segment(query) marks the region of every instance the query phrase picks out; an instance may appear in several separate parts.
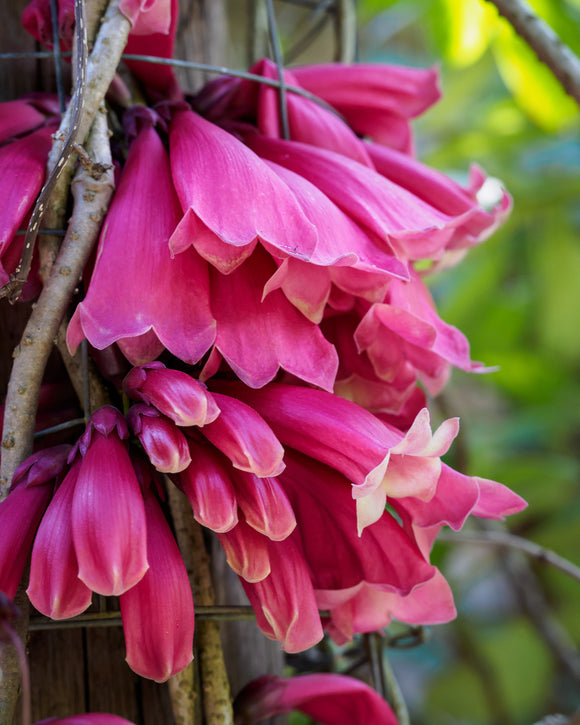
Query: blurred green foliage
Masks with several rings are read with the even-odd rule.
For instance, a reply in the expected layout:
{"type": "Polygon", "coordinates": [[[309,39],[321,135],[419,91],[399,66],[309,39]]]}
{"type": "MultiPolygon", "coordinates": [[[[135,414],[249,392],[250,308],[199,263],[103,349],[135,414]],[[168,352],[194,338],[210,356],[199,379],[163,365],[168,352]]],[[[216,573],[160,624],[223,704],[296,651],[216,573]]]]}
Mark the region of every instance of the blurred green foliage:
{"type": "MultiPolygon", "coordinates": [[[[430,278],[441,316],[464,331],[471,340],[473,359],[500,366],[500,371],[477,377],[455,372],[441,404],[441,414],[461,415],[462,431],[455,463],[465,459],[466,472],[502,481],[529,500],[529,509],[508,522],[512,530],[580,564],[580,151],[578,107],[490,3],[479,0],[360,0],[360,60],[440,66],[444,98],[415,125],[419,158],[462,181],[473,161],[504,184],[514,199],[514,211],[505,226],[484,244],[472,250],[458,266],[430,278]]],[[[397,653],[392,658],[410,704],[414,725],[529,725],[554,712],[570,713],[580,705],[580,686],[566,673],[542,631],[525,615],[512,590],[509,576],[499,569],[497,551],[441,544],[434,553],[456,591],[459,623],[433,628],[433,640],[413,653],[397,653]]],[[[549,611],[577,645],[580,641],[580,585],[559,573],[534,564],[539,592],[548,602],[549,611]]],[[[580,53],[580,0],[533,0],[532,6],[576,53],[580,53]]]]}

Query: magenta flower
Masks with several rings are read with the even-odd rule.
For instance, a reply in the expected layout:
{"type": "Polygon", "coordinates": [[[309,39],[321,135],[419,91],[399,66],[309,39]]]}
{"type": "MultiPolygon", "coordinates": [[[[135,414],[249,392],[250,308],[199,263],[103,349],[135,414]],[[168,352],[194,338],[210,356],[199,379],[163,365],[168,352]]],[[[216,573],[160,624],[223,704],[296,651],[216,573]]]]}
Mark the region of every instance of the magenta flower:
{"type": "MultiPolygon", "coordinates": [[[[172,58],[174,54],[174,46],[179,14],[177,0],[157,0],[150,2],[139,0],[121,0],[120,10],[132,22],[132,27],[124,53],[138,55],[150,55],[162,58],[172,58]]],[[[171,66],[134,61],[126,59],[125,63],[139,80],[141,80],[149,94],[155,100],[164,99],[181,100],[183,95],[178,85],[174,70],[171,66]]]]}
{"type": "Polygon", "coordinates": [[[0,537],[0,590],[13,599],[24,571],[39,523],[52,496],[55,481],[59,476],[66,464],[67,457],[71,449],[67,444],[36,452],[20,465],[14,474],[10,493],[4,501],[0,502],[0,529],[3,533],[0,537]]]}
{"type": "Polygon", "coordinates": [[[176,426],[174,422],[164,416],[151,406],[138,404],[131,407],[127,415],[127,420],[133,432],[137,436],[151,463],[158,471],[168,473],[177,473],[187,468],[191,462],[191,457],[187,441],[182,431],[176,426]]]}
{"type": "Polygon", "coordinates": [[[188,665],[193,657],[194,609],[191,589],[183,559],[153,491],[147,486],[144,493],[147,531],[147,554],[149,568],[140,581],[120,595],[120,604],[129,666],[139,675],[162,683],[188,665]]]}
{"type": "Polygon", "coordinates": [[[324,337],[318,326],[306,319],[280,290],[274,290],[264,297],[262,291],[276,270],[274,263],[262,249],[258,249],[244,264],[226,276],[214,269],[210,269],[212,310],[217,321],[217,333],[214,351],[220,355],[243,382],[252,387],[258,388],[273,380],[281,368],[305,381],[331,391],[338,364],[336,352],[332,346],[324,337]],[[256,344],[256,340],[262,340],[265,344],[256,344]]]}
{"type": "Polygon", "coordinates": [[[150,118],[144,118],[142,127],[132,145],[114,198],[101,234],[97,260],[85,299],[77,306],[67,332],[67,342],[74,350],[85,336],[95,348],[102,349],[116,342],[132,364],[151,362],[165,348],[184,361],[194,364],[204,355],[215,339],[215,322],[209,306],[209,280],[206,263],[192,250],[185,251],[175,260],[171,259],[167,241],[182,215],[171,179],[167,154],[150,118]],[[115,298],[116,304],[115,316],[110,314],[109,300],[115,298]],[[125,273],[126,269],[133,270],[129,280],[125,273]]]}
{"type": "Polygon", "coordinates": [[[235,722],[240,725],[252,725],[268,718],[295,710],[299,710],[323,725],[356,725],[366,723],[379,725],[397,725],[396,717],[387,703],[367,684],[354,678],[334,673],[322,673],[283,678],[267,675],[251,682],[244,687],[237,696],[234,703],[235,722]]]}
{"type": "Polygon", "coordinates": [[[4,211],[0,220],[0,287],[8,282],[10,273],[14,272],[20,259],[25,236],[15,236],[17,230],[21,227],[37,196],[44,182],[46,162],[52,143],[51,135],[54,130],[53,126],[45,126],[0,148],[0,193],[4,202],[4,211]]]}
{"type": "Polygon", "coordinates": [[[82,458],[74,493],[71,518],[73,542],[79,565],[78,577],[92,590],[103,595],[120,595],[140,581],[149,567],[147,555],[147,530],[142,492],[124,441],[128,436],[127,425],[122,415],[113,407],[107,405],[94,413],[76,447],[82,458]]]}
{"type": "Polygon", "coordinates": [[[236,495],[231,479],[231,464],[226,458],[211,446],[189,439],[189,446],[190,456],[194,463],[172,479],[178,487],[187,497],[191,505],[194,517],[200,524],[220,533],[229,531],[235,527],[238,522],[238,507],[236,495]]]}
{"type": "Polygon", "coordinates": [[[131,369],[123,381],[123,390],[131,397],[155,407],[178,426],[203,426],[214,421],[220,412],[214,397],[203,384],[181,371],[166,368],[161,362],[154,362],[131,369]]]}
{"type": "Polygon", "coordinates": [[[40,523],[32,551],[29,583],[27,594],[34,607],[43,614],[54,619],[62,619],[76,616],[85,610],[91,603],[92,591],[79,577],[79,568],[72,535],[71,526],[73,500],[81,462],[77,460],[59,486],[40,523]]]}
{"type": "Polygon", "coordinates": [[[203,435],[229,458],[234,468],[252,473],[261,477],[276,476],[284,469],[283,456],[284,450],[273,431],[258,413],[251,407],[233,397],[215,393],[214,398],[220,408],[220,416],[204,428],[203,435]]]}
{"type": "Polygon", "coordinates": [[[447,381],[451,365],[470,372],[488,372],[483,363],[471,362],[468,341],[460,331],[439,318],[429,291],[416,273],[412,272],[410,282],[392,281],[383,302],[372,304],[363,316],[354,334],[358,350],[366,353],[378,377],[387,381],[397,378],[410,363],[429,392],[434,395],[441,391],[447,381]]]}
{"type": "Polygon", "coordinates": [[[258,625],[267,638],[278,640],[285,651],[290,653],[299,652],[314,646],[322,639],[323,631],[311,581],[309,564],[292,536],[283,541],[275,542],[265,539],[271,571],[267,577],[251,583],[242,578],[241,581],[249,600],[255,611],[258,625]]]}
{"type": "Polygon", "coordinates": [[[357,134],[367,136],[379,143],[411,154],[413,146],[409,119],[419,116],[439,99],[438,76],[436,69],[419,69],[393,65],[349,64],[334,63],[312,65],[293,69],[293,74],[301,86],[323,99],[338,111],[357,134]]]}
{"type": "Polygon", "coordinates": [[[232,570],[247,582],[252,583],[259,582],[265,579],[271,572],[268,539],[246,523],[242,514],[234,527],[218,536],[226,554],[227,561],[232,570]]]}
{"type": "Polygon", "coordinates": [[[130,721],[115,715],[103,713],[84,713],[77,715],[69,716],[64,718],[52,717],[41,721],[37,721],[34,725],[134,725],[130,721]]]}
{"type": "Polygon", "coordinates": [[[32,100],[24,98],[0,103],[0,144],[12,138],[35,130],[45,122],[45,115],[39,110],[35,106],[32,100]]]}

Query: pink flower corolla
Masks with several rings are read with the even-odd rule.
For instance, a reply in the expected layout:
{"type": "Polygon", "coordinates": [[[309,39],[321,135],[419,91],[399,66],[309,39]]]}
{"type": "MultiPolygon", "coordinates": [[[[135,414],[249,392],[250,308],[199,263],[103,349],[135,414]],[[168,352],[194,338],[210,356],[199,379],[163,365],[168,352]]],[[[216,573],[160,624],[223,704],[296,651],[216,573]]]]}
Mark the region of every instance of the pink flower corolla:
{"type": "Polygon", "coordinates": [[[131,397],[153,406],[171,420],[178,426],[203,426],[214,421],[218,416],[220,411],[214,397],[203,384],[184,372],[167,368],[163,363],[157,361],[136,367],[128,373],[123,382],[123,390],[131,397]]]}
{"type": "Polygon", "coordinates": [[[263,633],[269,638],[279,641],[286,652],[291,653],[299,652],[314,646],[322,639],[323,631],[310,577],[310,566],[293,537],[280,542],[273,542],[268,539],[264,539],[271,571],[268,576],[258,581],[249,582],[242,578],[241,583],[256,614],[257,623],[263,633]]]}
{"type": "Polygon", "coordinates": [[[411,366],[432,395],[438,394],[447,382],[451,366],[472,372],[486,372],[490,370],[481,363],[471,361],[468,340],[458,329],[444,322],[438,315],[430,294],[422,279],[413,271],[408,282],[392,281],[383,301],[370,305],[363,314],[354,335],[358,350],[366,353],[378,377],[387,381],[395,380],[411,366]]]}
{"type": "Polygon", "coordinates": [[[133,364],[151,362],[166,348],[184,362],[197,363],[215,340],[215,322],[209,306],[209,278],[206,263],[192,250],[186,250],[175,260],[171,259],[168,241],[181,216],[179,204],[172,183],[167,155],[160,138],[153,126],[154,117],[143,117],[139,131],[131,146],[121,179],[101,233],[96,263],[85,299],[77,306],[67,332],[67,343],[74,350],[85,336],[95,348],[104,349],[115,341],[133,364]],[[115,315],[110,314],[110,299],[116,299],[115,315]],[[129,280],[125,272],[128,268],[132,272],[129,280]]]}
{"type": "Polygon", "coordinates": [[[91,590],[104,595],[120,595],[140,581],[149,567],[147,555],[147,531],[142,491],[124,441],[128,436],[128,429],[124,417],[113,406],[104,406],[93,414],[84,433],[75,446],[82,459],[73,497],[71,519],[73,541],[79,567],[78,576],[91,590]]]}
{"type": "Polygon", "coordinates": [[[35,106],[31,98],[24,98],[0,103],[0,144],[12,138],[33,131],[45,123],[45,115],[39,110],[35,106]]]}
{"type": "MultiPolygon", "coordinates": [[[[149,55],[161,58],[173,58],[179,11],[177,0],[121,0],[120,10],[132,23],[132,27],[125,50],[125,54],[142,55],[149,55]]],[[[143,83],[149,95],[155,100],[181,100],[182,96],[173,67],[166,65],[125,59],[125,63],[136,77],[143,83]]]]}
{"type": "MultiPolygon", "coordinates": [[[[193,103],[202,107],[205,114],[217,119],[225,117],[232,120],[252,121],[264,135],[280,138],[283,133],[278,89],[252,80],[230,80],[228,92],[223,84],[219,85],[219,96],[214,101],[212,87],[215,83],[210,83],[207,91],[202,90],[199,97],[193,103]],[[212,107],[217,100],[217,108],[212,107]]],[[[287,117],[290,137],[294,140],[337,151],[360,162],[373,167],[363,143],[339,115],[330,108],[289,90],[286,96],[287,117]]],[[[272,80],[279,80],[278,68],[271,60],[264,58],[253,65],[249,72],[272,80]]],[[[283,76],[286,85],[300,88],[300,84],[292,71],[284,69],[283,76]]]]}
{"type": "MultiPolygon", "coordinates": [[[[191,589],[183,559],[156,497],[148,482],[144,481],[144,492],[147,532],[147,553],[149,568],[140,581],[120,595],[120,605],[127,651],[127,662],[136,673],[161,683],[186,667],[193,659],[194,607],[191,589]]],[[[146,471],[140,475],[145,480],[146,471]]]]}
{"type": "Polygon", "coordinates": [[[481,188],[486,179],[484,172],[477,166],[472,167],[468,187],[464,188],[447,176],[398,151],[377,144],[367,143],[366,148],[377,171],[386,178],[408,189],[420,198],[446,214],[462,218],[463,222],[455,227],[454,231],[445,248],[445,252],[468,248],[487,239],[505,220],[511,211],[512,203],[511,197],[503,189],[500,199],[491,211],[487,211],[479,206],[476,194],[481,188]]]}
{"type": "Polygon", "coordinates": [[[53,717],[36,722],[34,725],[134,725],[133,723],[119,716],[106,713],[84,713],[76,715],[68,716],[63,718],[53,717]]]}
{"type": "Polygon", "coordinates": [[[438,74],[436,69],[420,69],[401,66],[378,64],[350,64],[334,63],[305,66],[292,69],[294,76],[302,87],[323,99],[341,114],[357,134],[370,137],[377,142],[411,154],[413,146],[409,120],[420,115],[439,99],[438,74]]]}
{"type": "Polygon", "coordinates": [[[51,135],[54,130],[53,126],[44,126],[0,148],[0,191],[5,205],[0,224],[0,287],[8,282],[10,273],[14,272],[20,259],[25,239],[24,235],[16,236],[17,230],[21,227],[35,200],[44,182],[46,162],[52,143],[51,135]]]}
{"type": "Polygon", "coordinates": [[[344,675],[331,673],[319,673],[284,678],[268,675],[259,678],[247,684],[238,694],[234,702],[235,724],[240,725],[252,725],[268,718],[295,710],[299,710],[323,725],[360,725],[364,724],[397,725],[398,721],[387,703],[377,692],[364,682],[344,675]]]}
{"type": "Polygon", "coordinates": [[[324,337],[318,326],[304,317],[280,290],[275,289],[263,298],[263,290],[276,271],[276,266],[263,249],[258,248],[249,259],[227,276],[214,269],[210,269],[212,310],[217,322],[217,332],[213,355],[226,361],[238,378],[251,387],[258,388],[273,380],[281,368],[304,381],[332,391],[338,363],[336,351],[324,337]],[[262,340],[265,344],[256,344],[256,340],[262,340]]]}
{"type": "Polygon", "coordinates": [[[71,523],[73,499],[81,462],[77,459],[58,488],[43,517],[37,532],[32,551],[29,582],[27,593],[32,604],[41,613],[53,619],[62,619],[76,616],[85,610],[91,603],[92,591],[78,576],[79,570],[72,534],[71,523]]]}
{"type": "Polygon", "coordinates": [[[177,473],[187,468],[191,462],[191,457],[187,440],[183,433],[173,422],[151,406],[143,404],[138,404],[131,407],[127,414],[127,420],[132,431],[137,436],[151,463],[158,471],[168,473],[177,473]]]}
{"type": "Polygon", "coordinates": [[[122,0],[119,4],[119,10],[130,22],[132,26],[132,33],[136,35],[169,34],[172,21],[175,21],[176,12],[176,8],[172,0],[122,0]]]}
{"type": "Polygon", "coordinates": [[[467,223],[479,210],[475,203],[461,213],[449,213],[427,202],[406,185],[397,183],[371,168],[336,152],[302,143],[267,137],[257,133],[247,133],[244,138],[252,150],[262,157],[287,168],[302,176],[316,186],[355,222],[380,239],[386,252],[404,261],[436,257],[440,256],[451,239],[458,236],[456,230],[467,227],[467,223]]]}
{"type": "Polygon", "coordinates": [[[173,476],[172,480],[187,497],[191,505],[194,517],[199,523],[219,533],[227,532],[234,528],[238,522],[238,505],[235,491],[231,478],[231,462],[212,446],[190,439],[188,442],[190,454],[193,463],[177,476],[173,476]]]}
{"type": "Polygon", "coordinates": [[[3,533],[0,537],[0,590],[10,598],[14,597],[25,568],[39,523],[52,496],[55,482],[65,466],[71,447],[66,444],[35,453],[23,462],[14,474],[10,493],[4,501],[0,502],[0,529],[3,533]]]}
{"type": "Polygon", "coordinates": [[[412,495],[427,500],[434,495],[441,468],[440,456],[447,451],[458,430],[458,419],[446,420],[435,433],[431,433],[427,408],[418,414],[410,430],[405,434],[354,403],[321,391],[289,385],[273,384],[257,391],[250,390],[236,383],[223,384],[220,388],[248,403],[265,419],[284,446],[288,446],[334,468],[351,481],[353,497],[357,499],[358,523],[359,532],[381,517],[388,496],[397,498],[412,495]]]}
{"type": "MultiPolygon", "coordinates": [[[[422,394],[417,386],[417,372],[409,361],[402,360],[400,365],[385,377],[381,377],[380,372],[376,370],[366,351],[359,351],[355,339],[355,332],[361,320],[360,311],[356,308],[345,311],[327,314],[321,324],[325,337],[336,347],[339,357],[339,366],[334,391],[338,395],[349,400],[374,413],[400,414],[412,397],[422,394]]],[[[427,404],[424,395],[421,404],[414,408],[415,414],[427,404]]]]}
{"type": "Polygon", "coordinates": [[[263,537],[261,542],[243,520],[231,531],[220,536],[230,564],[242,579],[242,583],[256,612],[259,626],[268,637],[279,640],[286,651],[297,652],[312,646],[322,637],[322,625],[319,613],[319,597],[326,594],[333,606],[341,605],[366,583],[377,591],[406,596],[419,585],[433,578],[437,571],[427,561],[412,536],[406,533],[390,515],[386,514],[359,537],[357,533],[356,512],[348,479],[328,466],[290,450],[286,452],[288,465],[278,480],[292,506],[297,522],[295,530],[283,541],[272,541],[263,537]],[[251,554],[257,552],[258,565],[251,554]]]}
{"type": "MultiPolygon", "coordinates": [[[[48,48],[52,49],[54,40],[50,0],[32,0],[24,9],[22,13],[22,24],[26,31],[48,48]]],[[[58,26],[58,33],[61,50],[69,52],[72,48],[75,22],[74,5],[74,0],[58,0],[57,6],[58,26]]]]}

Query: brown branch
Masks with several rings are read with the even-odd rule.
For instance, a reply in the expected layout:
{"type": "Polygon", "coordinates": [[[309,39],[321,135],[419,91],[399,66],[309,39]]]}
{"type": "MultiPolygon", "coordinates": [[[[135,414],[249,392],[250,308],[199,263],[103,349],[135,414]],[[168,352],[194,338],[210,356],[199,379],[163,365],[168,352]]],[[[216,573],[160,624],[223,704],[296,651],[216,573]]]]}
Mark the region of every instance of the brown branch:
{"type": "MultiPolygon", "coordinates": [[[[196,624],[196,640],[201,678],[204,721],[206,725],[233,725],[233,712],[229,686],[220,638],[218,621],[202,621],[196,624]]],[[[204,541],[202,528],[194,519],[186,498],[172,485],[168,484],[169,500],[177,538],[192,585],[196,605],[210,607],[215,605],[215,598],[208,556],[204,541]]],[[[181,693],[179,698],[172,697],[177,722],[189,725],[194,723],[195,709],[194,694],[190,689],[189,698],[189,712],[183,715],[183,697],[192,680],[193,664],[184,671],[176,675],[170,689],[172,693],[181,693]]]]}
{"type": "Polygon", "coordinates": [[[478,534],[462,533],[458,534],[444,533],[439,534],[437,540],[446,542],[464,544],[486,545],[510,549],[516,549],[534,558],[539,561],[552,566],[558,569],[574,579],[580,582],[580,568],[571,562],[552,551],[521,537],[501,531],[487,530],[478,534]]]}
{"type": "Polygon", "coordinates": [[[546,600],[545,596],[532,568],[522,554],[527,554],[538,560],[556,567],[576,580],[580,580],[580,570],[575,565],[552,552],[522,538],[500,530],[490,529],[488,522],[478,522],[481,531],[476,534],[440,534],[438,539],[442,541],[481,545],[489,545],[506,549],[506,554],[500,558],[501,565],[519,600],[522,610],[533,624],[538,634],[549,648],[557,662],[567,671],[574,680],[580,683],[580,656],[567,632],[554,617],[546,600]]]}
{"type": "Polygon", "coordinates": [[[39,392],[44,369],[60,324],[91,250],[96,240],[114,185],[106,116],[102,112],[97,118],[87,146],[95,162],[90,170],[80,166],[71,188],[75,203],[71,221],[56,262],[29,319],[21,342],[14,352],[15,359],[7,392],[0,480],[0,500],[5,497],[15,469],[30,454],[39,392]]]}
{"type": "Polygon", "coordinates": [[[525,0],[487,0],[496,7],[499,13],[508,20],[518,35],[523,38],[536,54],[540,61],[547,65],[569,95],[580,105],[580,59],[562,42],[557,34],[540,18],[534,14],[525,0]]]}

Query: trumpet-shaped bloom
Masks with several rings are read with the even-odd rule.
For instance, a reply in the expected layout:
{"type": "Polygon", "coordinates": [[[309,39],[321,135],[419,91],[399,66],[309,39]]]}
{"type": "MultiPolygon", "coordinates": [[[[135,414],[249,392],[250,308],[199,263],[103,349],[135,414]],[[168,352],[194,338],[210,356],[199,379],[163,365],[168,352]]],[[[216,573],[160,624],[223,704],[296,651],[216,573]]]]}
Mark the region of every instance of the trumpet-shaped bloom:
{"type": "Polygon", "coordinates": [[[0,590],[13,599],[23,574],[39,523],[52,496],[55,480],[64,468],[70,448],[67,444],[47,449],[34,454],[21,464],[15,472],[10,493],[0,504],[0,529],[3,533],[0,537],[0,590]]]}
{"type": "Polygon", "coordinates": [[[218,536],[226,554],[227,561],[232,570],[250,584],[264,580],[271,572],[268,538],[246,523],[241,513],[239,520],[234,528],[218,536]]]}
{"type": "Polygon", "coordinates": [[[131,407],[127,415],[127,419],[131,428],[143,447],[150,461],[159,472],[178,473],[188,467],[191,462],[191,457],[187,441],[181,430],[170,420],[161,414],[153,407],[142,404],[139,404],[131,407]]]}
{"type": "Polygon", "coordinates": [[[209,307],[209,279],[205,262],[192,250],[188,250],[172,261],[168,245],[169,238],[181,216],[179,203],[172,185],[167,155],[158,134],[145,118],[142,127],[131,146],[121,179],[101,233],[96,263],[85,299],[77,306],[67,332],[67,343],[74,350],[85,336],[95,348],[102,349],[116,341],[133,365],[150,362],[165,348],[184,361],[196,363],[209,348],[215,339],[215,323],[209,307]],[[115,315],[110,312],[110,299],[116,299],[115,315]],[[129,278],[125,273],[126,269],[132,270],[129,278]]]}
{"type": "Polygon", "coordinates": [[[32,206],[44,182],[46,162],[52,143],[51,134],[55,129],[47,125],[0,148],[0,192],[4,201],[4,210],[0,219],[0,287],[9,282],[9,274],[14,272],[20,258],[25,237],[15,235],[32,206]]]}
{"type": "Polygon", "coordinates": [[[302,87],[318,96],[335,108],[353,129],[360,135],[370,137],[377,142],[408,153],[412,153],[413,145],[409,120],[421,114],[440,98],[437,69],[419,69],[393,65],[351,64],[334,63],[311,65],[293,69],[293,75],[302,87]]]}
{"type": "Polygon", "coordinates": [[[233,397],[216,393],[214,397],[220,409],[220,416],[213,422],[204,427],[203,435],[231,460],[233,467],[243,471],[247,471],[261,477],[276,476],[284,469],[283,457],[284,449],[268,424],[249,406],[233,397]]]}
{"type": "Polygon", "coordinates": [[[13,137],[33,131],[44,123],[45,119],[44,114],[34,106],[29,99],[19,99],[0,103],[0,143],[3,143],[13,137]]]}
{"type": "Polygon", "coordinates": [[[236,246],[248,245],[258,238],[282,250],[294,250],[299,244],[303,255],[308,255],[315,246],[317,237],[316,229],[305,216],[292,193],[280,178],[257,156],[233,135],[190,111],[178,111],[173,117],[170,128],[170,144],[173,181],[185,215],[172,237],[171,244],[174,251],[178,252],[195,243],[196,235],[203,225],[228,244],[236,246]]]}
{"type": "Polygon", "coordinates": [[[107,406],[93,413],[85,432],[77,444],[82,458],[72,504],[72,534],[79,567],[78,577],[92,590],[103,595],[118,595],[128,590],[141,580],[149,566],[147,556],[147,531],[142,492],[124,441],[128,436],[127,425],[122,415],[113,407],[107,406]]]}
{"type": "Polygon", "coordinates": [[[229,531],[235,527],[238,521],[237,500],[230,473],[231,469],[229,461],[221,454],[211,446],[190,439],[188,443],[192,464],[178,475],[171,478],[187,497],[191,505],[194,517],[200,524],[220,533],[229,531]]]}
{"type": "Polygon", "coordinates": [[[239,378],[252,387],[260,387],[271,381],[281,368],[305,381],[331,391],[338,364],[336,352],[332,346],[324,337],[318,326],[306,319],[287,299],[280,290],[276,289],[263,298],[262,291],[271,277],[276,271],[276,267],[263,249],[256,249],[252,256],[242,265],[226,276],[212,268],[211,273],[211,296],[212,310],[217,321],[217,334],[215,347],[239,378]],[[262,340],[265,344],[256,344],[256,340],[262,340]]]}
{"type": "Polygon", "coordinates": [[[140,675],[162,683],[185,668],[193,659],[194,608],[190,584],[182,557],[154,493],[148,488],[144,492],[147,530],[147,555],[150,566],[139,582],[120,596],[120,604],[127,651],[127,661],[130,667],[140,675]]]}
{"type": "Polygon", "coordinates": [[[283,678],[267,675],[251,682],[242,689],[235,699],[234,708],[237,723],[257,723],[268,718],[295,710],[299,710],[323,725],[356,725],[366,723],[379,725],[397,725],[397,719],[388,704],[367,684],[359,680],[343,675],[331,673],[322,673],[283,678]]]}
{"type": "Polygon", "coordinates": [[[71,527],[72,503],[81,462],[77,460],[58,488],[41,521],[33,546],[30,568],[30,576],[27,594],[34,607],[43,614],[55,620],[77,616],[91,604],[92,590],[78,577],[79,569],[73,542],[71,527]]]}
{"type": "Polygon", "coordinates": [[[301,175],[317,187],[357,223],[381,239],[386,251],[404,260],[414,260],[432,256],[441,252],[452,236],[454,228],[464,222],[464,215],[456,216],[446,214],[421,199],[410,190],[391,181],[370,168],[336,152],[302,143],[271,138],[255,133],[248,133],[244,139],[259,156],[279,164],[301,175]]]}
{"type": "Polygon", "coordinates": [[[268,638],[278,640],[285,651],[290,653],[302,651],[314,645],[322,639],[323,632],[310,578],[309,565],[292,536],[280,542],[267,541],[268,553],[271,569],[270,575],[261,580],[251,584],[242,578],[241,582],[256,613],[258,626],[268,638]]]}
{"type": "Polygon", "coordinates": [[[215,420],[220,413],[214,397],[204,385],[184,372],[168,368],[160,362],[153,362],[148,364],[135,367],[128,373],[123,382],[123,389],[131,397],[153,406],[179,426],[202,426],[215,420]]]}

